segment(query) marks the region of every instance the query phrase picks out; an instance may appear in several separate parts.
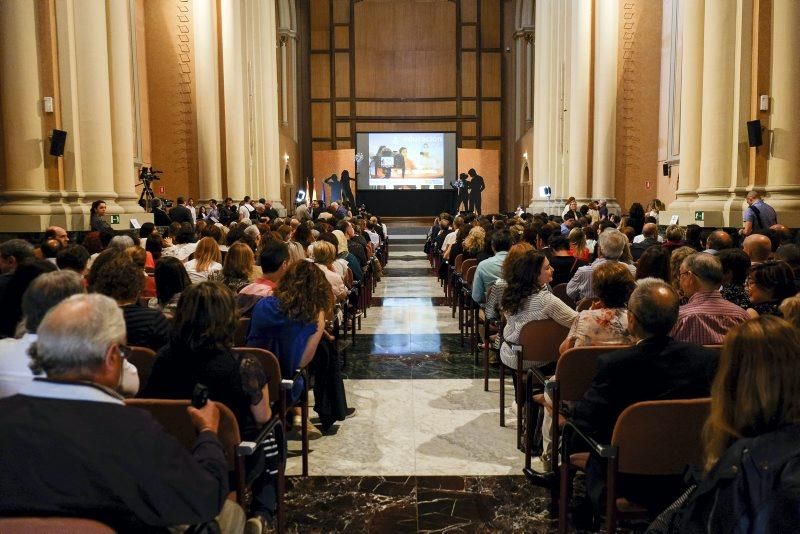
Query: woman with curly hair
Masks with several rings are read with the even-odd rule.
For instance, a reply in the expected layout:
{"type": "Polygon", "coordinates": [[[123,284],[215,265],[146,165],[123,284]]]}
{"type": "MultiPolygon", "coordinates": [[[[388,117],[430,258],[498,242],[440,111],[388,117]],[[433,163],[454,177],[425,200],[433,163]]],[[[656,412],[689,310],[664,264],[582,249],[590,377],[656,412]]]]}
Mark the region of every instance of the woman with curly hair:
{"type": "MultiPolygon", "coordinates": [[[[310,364],[321,345],[323,335],[329,342],[333,338],[325,331],[326,319],[333,316],[334,298],[331,287],[322,271],[311,262],[300,261],[289,266],[271,295],[260,300],[254,307],[246,345],[270,350],[278,357],[283,378],[291,379],[297,370],[310,364]]],[[[291,392],[291,403],[297,404],[303,389],[302,380],[297,380],[291,392]]],[[[321,378],[318,374],[315,384],[315,409],[319,412],[323,410],[321,400],[316,390],[321,378]]],[[[293,426],[300,427],[299,407],[295,415],[293,426]]],[[[309,425],[309,434],[320,438],[320,432],[309,425]]],[[[333,420],[322,420],[324,426],[332,424],[333,420]]],[[[332,417],[338,421],[338,413],[332,417]]]]}
{"type": "MultiPolygon", "coordinates": [[[[509,343],[518,343],[520,334],[524,325],[531,321],[537,320],[552,319],[569,329],[578,314],[550,291],[549,285],[553,277],[553,270],[545,255],[537,251],[528,251],[510,266],[509,272],[504,272],[507,283],[501,302],[501,308],[506,315],[507,322],[503,332],[504,343],[501,348],[501,361],[514,371],[517,367],[517,358],[509,343]]],[[[539,366],[536,362],[525,362],[524,368],[539,366]]],[[[512,372],[514,379],[516,389],[516,372],[512,372]]]]}
{"type": "Polygon", "coordinates": [[[254,269],[255,260],[252,250],[247,244],[240,242],[236,242],[229,249],[225,258],[222,270],[214,271],[209,274],[208,280],[221,282],[231,290],[234,294],[238,293],[241,289],[250,284],[254,269]]]}
{"type": "Polygon", "coordinates": [[[480,226],[473,226],[470,230],[463,242],[463,260],[472,259],[477,259],[478,263],[489,256],[485,253],[486,245],[486,232],[484,228],[480,226]]]}
{"type": "Polygon", "coordinates": [[[194,254],[194,259],[186,262],[185,266],[192,283],[197,283],[207,280],[211,272],[222,270],[221,259],[221,253],[217,243],[212,237],[203,237],[197,244],[194,254]]]}
{"type": "Polygon", "coordinates": [[[797,329],[782,319],[772,316],[763,316],[743,323],[728,332],[722,349],[718,370],[711,389],[711,409],[703,431],[705,472],[700,482],[679,505],[672,505],[653,525],[658,532],[794,532],[800,521],[799,492],[797,482],[800,475],[800,336],[797,329]]]}

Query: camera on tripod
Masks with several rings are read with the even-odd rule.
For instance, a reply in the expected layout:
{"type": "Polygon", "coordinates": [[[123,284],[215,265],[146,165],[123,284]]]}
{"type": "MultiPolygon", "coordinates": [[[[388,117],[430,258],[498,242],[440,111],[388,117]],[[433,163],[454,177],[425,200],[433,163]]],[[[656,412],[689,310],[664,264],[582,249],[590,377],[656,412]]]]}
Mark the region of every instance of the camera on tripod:
{"type": "Polygon", "coordinates": [[[153,167],[147,167],[143,166],[140,170],[139,179],[142,183],[146,184],[150,184],[153,180],[160,180],[159,174],[163,173],[163,171],[153,169],[153,167]]]}

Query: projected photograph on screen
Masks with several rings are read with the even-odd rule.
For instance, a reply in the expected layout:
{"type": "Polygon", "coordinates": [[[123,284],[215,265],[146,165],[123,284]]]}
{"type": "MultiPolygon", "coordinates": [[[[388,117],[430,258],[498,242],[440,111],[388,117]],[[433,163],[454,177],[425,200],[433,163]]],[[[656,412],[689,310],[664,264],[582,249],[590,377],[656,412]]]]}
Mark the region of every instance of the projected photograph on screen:
{"type": "Polygon", "coordinates": [[[437,133],[359,133],[358,138],[358,152],[364,156],[358,166],[360,188],[379,189],[439,189],[444,187],[446,177],[451,165],[448,159],[454,159],[454,147],[447,146],[455,141],[453,134],[437,133]]]}

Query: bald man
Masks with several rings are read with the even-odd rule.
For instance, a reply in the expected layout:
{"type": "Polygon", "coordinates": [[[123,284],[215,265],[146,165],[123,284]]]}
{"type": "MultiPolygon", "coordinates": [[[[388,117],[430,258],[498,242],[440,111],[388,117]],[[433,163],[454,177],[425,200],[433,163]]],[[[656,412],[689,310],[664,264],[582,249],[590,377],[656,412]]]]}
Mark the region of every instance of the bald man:
{"type": "Polygon", "coordinates": [[[727,249],[733,247],[733,241],[730,235],[723,230],[714,230],[708,237],[706,243],[707,248],[703,252],[715,255],[721,250],[727,249]]]}
{"type": "MultiPolygon", "coordinates": [[[[617,417],[627,407],[637,402],[659,399],[682,399],[708,396],[717,365],[717,353],[708,349],[694,344],[676,341],[668,335],[678,320],[679,298],[670,285],[653,278],[646,278],[639,281],[629,300],[628,329],[639,341],[636,345],[599,356],[597,370],[591,386],[572,411],[571,420],[583,431],[601,443],[609,443],[617,417]]],[[[674,486],[667,481],[656,484],[652,479],[642,484],[621,475],[618,484],[618,496],[636,496],[637,502],[655,510],[672,502],[682,490],[682,485],[674,486]]],[[[587,468],[587,493],[598,511],[603,504],[602,495],[605,485],[605,462],[592,455],[587,468]]]]}
{"type": "Polygon", "coordinates": [[[51,226],[46,229],[45,234],[45,239],[56,239],[60,243],[62,247],[66,246],[70,241],[69,236],[65,229],[58,226],[51,226]]]}
{"type": "Polygon", "coordinates": [[[770,239],[766,235],[760,234],[751,234],[745,238],[742,248],[745,253],[750,257],[751,265],[762,263],[768,260],[772,253],[772,245],[770,239]]]}

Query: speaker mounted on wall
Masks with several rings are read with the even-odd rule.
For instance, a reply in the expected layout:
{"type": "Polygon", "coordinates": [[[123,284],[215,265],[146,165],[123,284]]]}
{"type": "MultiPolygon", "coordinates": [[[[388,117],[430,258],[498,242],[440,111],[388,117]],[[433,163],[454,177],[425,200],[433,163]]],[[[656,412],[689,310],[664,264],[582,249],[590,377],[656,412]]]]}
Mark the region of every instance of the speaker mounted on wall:
{"type": "Polygon", "coordinates": [[[750,148],[763,146],[762,129],[761,122],[762,121],[758,120],[747,121],[748,140],[750,148]]]}
{"type": "Polygon", "coordinates": [[[53,156],[59,157],[63,156],[66,142],[67,132],[62,130],[54,129],[53,131],[52,129],[50,150],[49,154],[53,156]]]}

